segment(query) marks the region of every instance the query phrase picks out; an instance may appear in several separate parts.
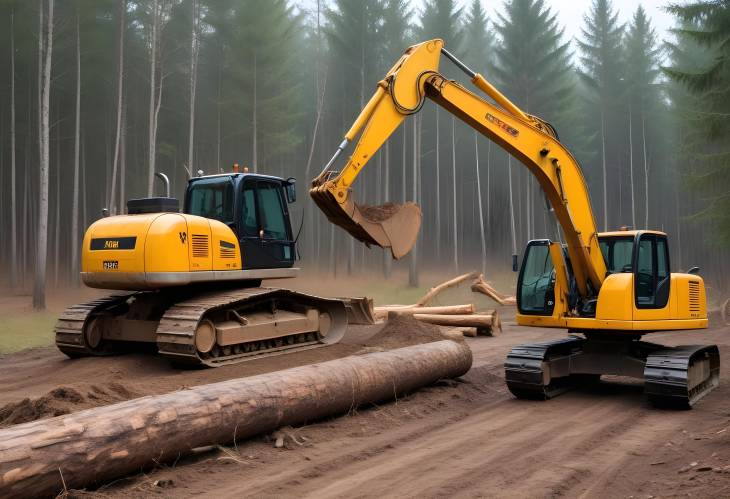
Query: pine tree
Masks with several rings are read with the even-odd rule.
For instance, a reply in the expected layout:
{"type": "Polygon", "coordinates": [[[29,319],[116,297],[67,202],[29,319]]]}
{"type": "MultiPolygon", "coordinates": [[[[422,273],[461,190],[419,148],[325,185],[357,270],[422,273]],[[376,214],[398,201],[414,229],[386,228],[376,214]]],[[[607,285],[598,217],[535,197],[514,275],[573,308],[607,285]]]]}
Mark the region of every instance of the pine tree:
{"type": "Polygon", "coordinates": [[[730,124],[726,118],[730,113],[730,42],[730,2],[723,0],[715,0],[681,5],[674,4],[668,8],[677,18],[683,27],[676,31],[679,39],[672,51],[672,67],[666,69],[666,73],[687,91],[683,94],[675,90],[673,94],[682,120],[686,125],[681,136],[686,174],[690,184],[705,201],[698,211],[699,217],[712,223],[714,229],[711,233],[714,239],[726,247],[730,240],[730,198],[727,187],[730,183],[730,124]]]}
{"type": "MultiPolygon", "coordinates": [[[[574,96],[574,83],[571,77],[571,54],[568,42],[563,40],[563,29],[559,26],[556,16],[543,0],[517,0],[505,4],[504,13],[499,15],[494,27],[502,42],[494,48],[496,58],[493,70],[499,85],[506,95],[525,111],[552,123],[558,131],[573,128],[574,96]]],[[[517,211],[510,210],[524,225],[517,229],[527,239],[534,238],[538,232],[547,237],[547,227],[536,230],[536,211],[545,205],[535,191],[535,181],[529,173],[521,169],[515,174],[518,192],[511,195],[516,202],[517,211]],[[524,201],[521,199],[524,184],[524,201]]],[[[511,226],[517,226],[516,221],[511,221],[511,226]]],[[[514,188],[510,181],[509,188],[514,188]]]]}
{"type": "Polygon", "coordinates": [[[607,231],[609,214],[608,203],[608,169],[610,164],[613,168],[618,168],[622,143],[610,133],[623,121],[621,108],[618,104],[622,102],[623,86],[622,78],[623,72],[622,42],[624,26],[618,23],[618,13],[614,11],[611,0],[593,0],[591,11],[584,19],[585,25],[581,30],[582,38],[578,43],[581,54],[580,60],[583,69],[580,73],[582,80],[587,86],[590,92],[586,115],[590,117],[589,128],[598,141],[596,147],[600,152],[601,158],[600,163],[602,178],[602,228],[607,231]]]}
{"type": "Polygon", "coordinates": [[[485,70],[493,65],[493,57],[494,35],[490,29],[488,23],[487,13],[482,4],[482,0],[472,0],[466,19],[464,30],[463,45],[460,51],[463,55],[463,61],[474,70],[481,73],[485,73],[485,70]]]}
{"type": "Polygon", "coordinates": [[[650,118],[660,110],[661,91],[656,83],[659,72],[659,56],[661,51],[656,42],[656,36],[643,8],[639,6],[636,10],[628,30],[625,42],[626,64],[625,82],[627,87],[629,107],[629,147],[630,179],[632,226],[637,228],[634,181],[634,161],[635,153],[634,144],[638,145],[644,177],[645,222],[644,227],[649,228],[649,162],[646,148],[651,148],[651,139],[656,135],[658,126],[652,124],[657,122],[650,118]]]}

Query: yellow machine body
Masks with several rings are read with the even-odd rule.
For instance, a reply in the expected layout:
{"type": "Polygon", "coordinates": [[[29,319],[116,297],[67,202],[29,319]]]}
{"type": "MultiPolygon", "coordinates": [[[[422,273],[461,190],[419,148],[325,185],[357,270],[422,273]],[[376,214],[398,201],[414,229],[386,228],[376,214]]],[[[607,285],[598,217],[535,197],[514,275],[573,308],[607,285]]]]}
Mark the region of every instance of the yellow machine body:
{"type": "Polygon", "coordinates": [[[239,244],[233,231],[223,223],[216,220],[181,213],[154,213],[105,217],[93,223],[86,232],[83,243],[82,256],[82,280],[88,286],[102,289],[147,290],[204,282],[289,277],[296,275],[297,269],[275,269],[245,270],[239,244]]]}

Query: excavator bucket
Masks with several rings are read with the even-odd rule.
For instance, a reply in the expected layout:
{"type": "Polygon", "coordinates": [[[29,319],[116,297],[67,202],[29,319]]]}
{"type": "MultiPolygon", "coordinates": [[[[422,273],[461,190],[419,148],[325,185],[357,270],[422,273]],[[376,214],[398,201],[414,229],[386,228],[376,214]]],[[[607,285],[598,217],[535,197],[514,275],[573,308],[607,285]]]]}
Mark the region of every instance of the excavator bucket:
{"type": "Polygon", "coordinates": [[[393,203],[372,206],[366,205],[359,205],[353,201],[350,192],[345,203],[339,203],[325,184],[316,185],[310,190],[310,194],[318,206],[325,214],[330,222],[341,227],[358,240],[368,245],[374,245],[390,249],[394,259],[399,259],[408,254],[415,244],[419,233],[422,217],[420,207],[414,203],[397,204],[393,203]]]}

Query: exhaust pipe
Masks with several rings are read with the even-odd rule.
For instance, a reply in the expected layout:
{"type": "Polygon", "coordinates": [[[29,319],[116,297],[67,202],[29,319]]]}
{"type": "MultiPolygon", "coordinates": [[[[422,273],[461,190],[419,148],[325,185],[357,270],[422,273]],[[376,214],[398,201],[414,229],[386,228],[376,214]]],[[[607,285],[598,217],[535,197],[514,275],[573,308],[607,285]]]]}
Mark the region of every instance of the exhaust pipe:
{"type": "Polygon", "coordinates": [[[170,181],[167,175],[161,172],[155,172],[155,176],[161,179],[163,182],[165,186],[165,197],[169,198],[170,196],[170,181]]]}

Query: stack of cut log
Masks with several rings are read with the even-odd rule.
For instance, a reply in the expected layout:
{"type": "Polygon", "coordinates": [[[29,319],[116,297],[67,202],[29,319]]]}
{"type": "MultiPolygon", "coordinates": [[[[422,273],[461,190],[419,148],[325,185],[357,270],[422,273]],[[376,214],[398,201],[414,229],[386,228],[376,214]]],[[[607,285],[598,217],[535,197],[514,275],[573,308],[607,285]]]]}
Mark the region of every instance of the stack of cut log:
{"type": "MultiPolygon", "coordinates": [[[[485,283],[482,274],[467,273],[440,284],[430,289],[431,290],[413,305],[397,305],[375,306],[374,311],[375,318],[380,321],[393,317],[406,315],[420,321],[437,325],[458,328],[465,336],[475,336],[479,334],[494,336],[501,332],[501,323],[497,310],[492,310],[477,312],[473,303],[442,306],[429,306],[430,302],[439,294],[445,290],[456,286],[469,279],[473,279],[472,290],[478,281],[485,283]]],[[[504,297],[489,287],[492,291],[504,301],[504,297]]]]}

